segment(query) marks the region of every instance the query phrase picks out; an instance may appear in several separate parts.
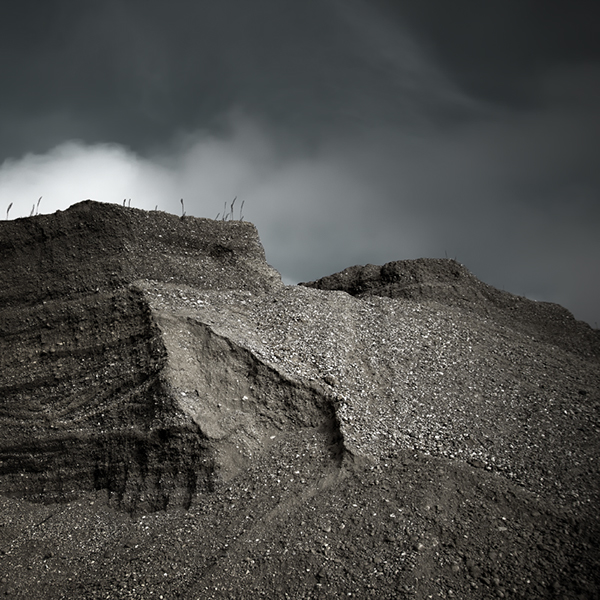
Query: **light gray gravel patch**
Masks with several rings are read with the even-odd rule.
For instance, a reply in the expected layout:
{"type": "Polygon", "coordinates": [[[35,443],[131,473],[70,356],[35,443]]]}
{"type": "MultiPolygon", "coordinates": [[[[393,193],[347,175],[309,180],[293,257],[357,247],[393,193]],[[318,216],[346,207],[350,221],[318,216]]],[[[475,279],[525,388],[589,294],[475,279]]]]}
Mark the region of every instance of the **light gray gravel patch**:
{"type": "Polygon", "coordinates": [[[146,292],[152,307],[208,324],[213,330],[252,352],[258,359],[290,379],[319,385],[334,402],[346,448],[358,456],[378,460],[400,451],[414,449],[437,456],[463,460],[569,504],[589,506],[598,499],[598,454],[600,369],[596,363],[459,307],[449,307],[432,301],[422,302],[376,297],[355,298],[345,293],[289,286],[265,295],[242,291],[200,291],[150,282],[138,283],[146,292]]]}

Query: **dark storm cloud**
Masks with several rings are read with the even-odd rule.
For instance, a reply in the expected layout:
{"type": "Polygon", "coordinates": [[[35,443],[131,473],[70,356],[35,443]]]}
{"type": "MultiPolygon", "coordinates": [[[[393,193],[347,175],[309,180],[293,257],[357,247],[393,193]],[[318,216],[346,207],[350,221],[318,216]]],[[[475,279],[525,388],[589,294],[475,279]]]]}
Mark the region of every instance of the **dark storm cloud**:
{"type": "Polygon", "coordinates": [[[90,141],[102,140],[122,143],[138,150],[167,139],[175,132],[218,126],[222,115],[234,106],[282,127],[314,137],[316,129],[350,126],[379,119],[406,122],[422,119],[427,110],[460,110],[465,101],[422,56],[407,35],[398,36],[398,27],[388,23],[361,2],[266,0],[205,2],[109,1],[98,3],[77,3],[64,1],[37,3],[13,3],[1,32],[4,42],[3,63],[2,138],[26,150],[44,150],[68,136],[90,141]],[[26,125],[34,121],[39,137],[26,125]]]}
{"type": "Polygon", "coordinates": [[[454,2],[411,0],[375,0],[391,14],[403,19],[418,33],[420,41],[461,87],[469,93],[496,103],[500,101],[517,106],[530,106],[539,102],[538,75],[559,66],[600,61],[600,42],[597,25],[600,19],[600,7],[595,0],[579,0],[572,2],[549,0],[542,2],[527,0],[458,0],[454,2]]]}
{"type": "Polygon", "coordinates": [[[87,197],[118,202],[131,197],[133,206],[179,212],[179,198],[185,197],[188,213],[213,217],[236,196],[245,200],[245,217],[257,224],[270,261],[290,281],[313,279],[353,264],[430,256],[456,257],[486,282],[536,299],[558,301],[592,323],[599,320],[598,236],[600,180],[600,50],[583,2],[570,4],[559,14],[555,2],[455,2],[331,0],[275,0],[203,2],[113,1],[81,3],[64,1],[7,3],[0,25],[2,96],[0,103],[0,155],[8,159],[0,170],[0,197],[15,202],[12,217],[27,215],[41,194],[44,213],[87,197]]]}

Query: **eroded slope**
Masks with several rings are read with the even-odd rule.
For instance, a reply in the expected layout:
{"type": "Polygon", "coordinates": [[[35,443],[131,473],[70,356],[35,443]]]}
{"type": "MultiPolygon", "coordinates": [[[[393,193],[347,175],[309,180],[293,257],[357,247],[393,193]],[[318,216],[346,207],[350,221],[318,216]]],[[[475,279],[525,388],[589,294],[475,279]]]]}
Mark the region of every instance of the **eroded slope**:
{"type": "Polygon", "coordinates": [[[87,201],[62,213],[2,223],[0,242],[1,285],[0,289],[0,485],[2,493],[43,501],[67,501],[83,491],[106,488],[120,505],[130,510],[151,510],[172,505],[189,505],[194,494],[211,488],[215,473],[214,449],[197,421],[179,405],[180,393],[168,376],[168,353],[162,333],[143,293],[131,283],[150,278],[175,285],[192,284],[199,289],[221,289],[233,286],[259,293],[281,284],[278,274],[267,265],[253,224],[216,222],[122,208],[87,201]]]}

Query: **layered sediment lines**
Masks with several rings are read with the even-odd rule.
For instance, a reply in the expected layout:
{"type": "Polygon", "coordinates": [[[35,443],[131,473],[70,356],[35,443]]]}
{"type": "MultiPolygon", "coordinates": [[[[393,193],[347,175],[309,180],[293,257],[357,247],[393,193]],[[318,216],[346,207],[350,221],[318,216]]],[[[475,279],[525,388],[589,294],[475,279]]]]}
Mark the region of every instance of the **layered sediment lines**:
{"type": "Polygon", "coordinates": [[[331,417],[313,393],[285,382],[273,371],[267,370],[246,351],[238,351],[199,322],[193,325],[200,368],[194,369],[195,389],[205,404],[195,406],[177,387],[176,371],[189,368],[177,347],[180,323],[170,310],[152,310],[143,288],[144,284],[183,286],[214,291],[233,287],[260,294],[281,284],[278,274],[267,265],[254,226],[246,223],[209,221],[84,202],[63,213],[3,223],[0,240],[2,284],[0,295],[0,492],[43,502],[70,500],[83,491],[106,489],[117,504],[128,510],[153,510],[175,505],[188,506],[196,494],[211,488],[227,466],[241,462],[232,449],[254,436],[254,445],[260,444],[264,428],[281,428],[288,422],[320,422],[331,417]],[[228,378],[234,377],[257,389],[252,400],[242,401],[243,394],[236,397],[239,416],[228,425],[211,416],[210,406],[230,404],[228,378]],[[286,411],[268,410],[279,395],[290,408],[301,396],[303,404],[292,418],[286,411]]]}

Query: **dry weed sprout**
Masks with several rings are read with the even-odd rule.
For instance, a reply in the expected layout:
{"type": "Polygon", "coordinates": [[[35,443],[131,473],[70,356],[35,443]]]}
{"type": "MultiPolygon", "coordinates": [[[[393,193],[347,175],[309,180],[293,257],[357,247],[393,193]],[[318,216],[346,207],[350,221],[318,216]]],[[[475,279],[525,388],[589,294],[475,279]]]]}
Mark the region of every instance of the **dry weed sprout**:
{"type": "MultiPolygon", "coordinates": [[[[220,215],[222,221],[234,220],[234,209],[235,203],[237,199],[237,195],[233,200],[230,206],[229,210],[227,210],[227,202],[224,203],[224,208],[223,213],[220,212],[216,214],[215,220],[219,220],[220,215]]],[[[242,201],[240,206],[239,213],[240,215],[238,220],[242,222],[244,218],[242,212],[245,201],[242,201]]]]}

